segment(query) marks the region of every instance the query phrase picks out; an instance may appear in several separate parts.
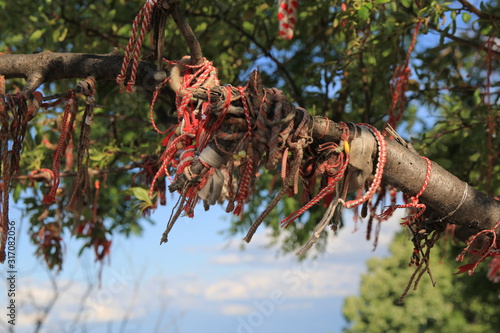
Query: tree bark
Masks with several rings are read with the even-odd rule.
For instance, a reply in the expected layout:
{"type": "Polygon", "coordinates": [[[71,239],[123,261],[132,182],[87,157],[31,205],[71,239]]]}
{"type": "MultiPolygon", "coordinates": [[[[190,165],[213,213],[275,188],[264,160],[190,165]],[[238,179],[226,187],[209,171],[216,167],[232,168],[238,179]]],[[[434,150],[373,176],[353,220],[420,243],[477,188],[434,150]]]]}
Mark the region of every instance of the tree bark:
{"type": "MultiPolygon", "coordinates": [[[[23,78],[27,80],[23,92],[29,96],[44,83],[54,82],[59,80],[75,78],[82,79],[92,76],[98,81],[107,80],[115,80],[121,69],[123,58],[119,53],[118,49],[116,49],[107,54],[61,53],[57,53],[46,51],[35,54],[8,54],[0,55],[0,72],[6,79],[15,78],[23,78]]],[[[139,62],[136,84],[144,86],[147,90],[154,90],[156,83],[154,76],[156,70],[154,65],[144,62],[139,62]]]]}
{"type": "MultiPolygon", "coordinates": [[[[450,173],[433,161],[432,166],[431,176],[425,192],[421,195],[420,200],[433,211],[433,219],[438,223],[451,223],[457,225],[455,236],[464,241],[481,230],[493,228],[500,219],[500,202],[492,197],[477,190],[450,173]]],[[[395,187],[400,191],[412,196],[416,195],[422,188],[427,173],[427,162],[417,154],[406,147],[392,140],[386,140],[387,146],[387,159],[384,171],[383,180],[385,184],[395,187]]],[[[341,132],[338,124],[323,118],[315,118],[313,137],[323,135],[323,139],[329,141],[339,141],[341,132]]],[[[377,147],[373,145],[372,154],[373,158],[377,152],[377,147]]],[[[366,133],[359,133],[359,135],[366,135],[366,133]]]]}
{"type": "MultiPolygon", "coordinates": [[[[460,239],[465,240],[479,231],[492,228],[500,219],[500,202],[482,192],[478,191],[445,170],[436,163],[432,162],[432,172],[427,188],[419,199],[434,212],[434,219],[436,223],[452,223],[457,225],[456,236],[460,239]]],[[[120,71],[123,59],[116,50],[108,54],[82,54],[43,52],[38,54],[24,55],[0,55],[0,74],[8,78],[23,78],[27,80],[24,92],[29,94],[36,90],[41,84],[69,78],[85,78],[92,75],[97,81],[106,80],[115,80],[120,71]]],[[[383,178],[384,183],[392,186],[409,195],[416,195],[421,189],[426,175],[427,167],[426,161],[403,145],[391,140],[386,140],[388,153],[383,178]]],[[[341,132],[338,124],[323,117],[315,117],[312,125],[314,138],[322,137],[325,141],[339,141],[341,132]]],[[[141,61],[137,77],[137,85],[141,85],[148,90],[153,90],[158,82],[153,78],[156,70],[154,65],[141,61]]],[[[377,148],[375,143],[372,148],[372,158],[376,158],[377,148]]],[[[359,131],[356,135],[367,135],[367,133],[359,131]]]]}

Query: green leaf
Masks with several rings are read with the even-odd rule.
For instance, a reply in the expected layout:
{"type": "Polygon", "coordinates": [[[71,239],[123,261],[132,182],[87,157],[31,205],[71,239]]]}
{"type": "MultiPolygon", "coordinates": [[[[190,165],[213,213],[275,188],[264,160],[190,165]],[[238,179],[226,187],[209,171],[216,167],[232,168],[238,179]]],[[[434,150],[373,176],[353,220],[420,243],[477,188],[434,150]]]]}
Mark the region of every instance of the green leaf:
{"type": "Polygon", "coordinates": [[[481,34],[484,35],[490,35],[490,33],[491,33],[493,29],[493,25],[489,25],[489,24],[487,25],[483,28],[481,30],[481,34]]]}
{"type": "Polygon", "coordinates": [[[208,24],[205,22],[200,23],[196,28],[195,27],[196,32],[200,33],[204,32],[207,28],[208,24]]]}
{"type": "Polygon", "coordinates": [[[117,35],[122,36],[128,36],[130,33],[130,26],[128,25],[124,25],[118,30],[117,35]]]}
{"type": "Polygon", "coordinates": [[[358,18],[363,21],[368,19],[370,15],[370,9],[366,6],[364,5],[358,10],[357,15],[358,13],[358,18]]]}
{"type": "Polygon", "coordinates": [[[245,31],[250,32],[254,30],[254,24],[250,22],[246,21],[244,21],[242,25],[245,31]]]}
{"type": "Polygon", "coordinates": [[[478,161],[481,156],[482,155],[478,152],[469,156],[469,160],[472,162],[474,162],[478,161]]]}
{"type": "Polygon", "coordinates": [[[14,190],[13,195],[13,201],[17,203],[20,197],[22,189],[22,185],[19,183],[17,183],[14,190]]]}
{"type": "Polygon", "coordinates": [[[142,230],[141,226],[135,223],[130,225],[130,232],[135,235],[141,235],[142,231],[142,230]]]}
{"type": "Polygon", "coordinates": [[[340,22],[338,19],[339,18],[335,18],[333,22],[333,27],[336,28],[339,26],[340,22]]]}
{"type": "Polygon", "coordinates": [[[147,203],[152,204],[151,200],[149,196],[149,192],[145,189],[141,187],[132,187],[131,189],[134,196],[139,200],[143,201],[147,203]]]}
{"type": "Polygon", "coordinates": [[[108,156],[105,153],[101,152],[92,152],[92,154],[90,156],[90,160],[98,162],[103,160],[108,156]]]}
{"type": "Polygon", "coordinates": [[[462,14],[462,20],[466,23],[468,23],[470,21],[471,17],[470,13],[466,12],[465,12],[463,13],[462,14]]]}
{"type": "Polygon", "coordinates": [[[68,32],[68,28],[66,27],[61,26],[61,27],[55,30],[53,34],[53,40],[55,40],[59,42],[63,42],[64,41],[66,37],[68,32]]]}
{"type": "Polygon", "coordinates": [[[407,8],[411,8],[413,3],[413,0],[400,0],[401,4],[405,7],[407,8]]]}
{"type": "Polygon", "coordinates": [[[480,91],[481,90],[477,89],[474,92],[473,96],[474,98],[474,104],[476,105],[480,105],[482,101],[480,91]]]}
{"type": "Polygon", "coordinates": [[[39,29],[34,31],[29,38],[29,41],[32,42],[38,42],[40,38],[41,38],[45,31],[44,29],[39,29]]]}
{"type": "Polygon", "coordinates": [[[116,15],[116,9],[113,9],[109,11],[106,16],[106,20],[111,21],[113,20],[116,15]]]}

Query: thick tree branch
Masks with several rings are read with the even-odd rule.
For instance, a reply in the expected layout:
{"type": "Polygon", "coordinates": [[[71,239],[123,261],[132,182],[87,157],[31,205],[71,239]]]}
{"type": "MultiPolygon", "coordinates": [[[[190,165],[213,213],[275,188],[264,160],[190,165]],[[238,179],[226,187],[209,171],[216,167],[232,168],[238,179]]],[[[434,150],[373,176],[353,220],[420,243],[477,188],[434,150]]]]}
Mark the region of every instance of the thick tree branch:
{"type": "MultiPolygon", "coordinates": [[[[472,188],[433,162],[430,181],[426,190],[420,198],[422,202],[429,206],[436,216],[430,216],[438,223],[455,223],[459,228],[458,237],[464,240],[483,229],[491,229],[500,219],[500,203],[493,198],[472,188]]],[[[27,55],[0,55],[0,74],[8,78],[27,78],[27,90],[31,92],[42,83],[71,78],[84,78],[92,75],[98,80],[114,80],[120,71],[122,57],[113,53],[105,55],[81,54],[71,54],[47,52],[37,54],[27,55]]],[[[388,152],[386,165],[383,178],[386,184],[391,185],[410,195],[414,195],[419,192],[425,179],[426,169],[426,162],[419,156],[405,147],[393,141],[387,140],[388,152]]],[[[312,118],[313,138],[321,138],[326,141],[338,141],[341,133],[339,125],[324,118],[312,118]]],[[[137,78],[137,82],[149,89],[153,89],[155,85],[154,74],[156,70],[154,65],[142,62],[140,66],[137,78]]],[[[377,153],[377,145],[373,144],[371,156],[375,157],[377,153]]],[[[359,131],[355,135],[366,135],[359,131]]],[[[216,91],[215,87],[210,92],[216,91]]]]}
{"type": "MultiPolygon", "coordinates": [[[[442,222],[455,224],[458,226],[456,236],[464,241],[482,229],[492,229],[500,219],[500,202],[468,185],[438,165],[433,162],[430,181],[420,200],[434,211],[436,223],[442,222]]],[[[405,147],[391,140],[387,140],[388,152],[383,180],[388,185],[393,186],[399,190],[410,195],[418,194],[423,185],[427,169],[426,163],[422,158],[405,147]]],[[[314,119],[313,137],[318,137],[327,132],[323,137],[326,141],[339,141],[341,132],[339,125],[327,119],[318,117],[314,119]]],[[[373,156],[376,152],[376,146],[373,146],[373,156]]]]}
{"type": "MultiPolygon", "coordinates": [[[[98,81],[107,80],[115,80],[120,71],[123,58],[116,48],[114,51],[108,54],[58,53],[47,51],[36,54],[12,54],[0,55],[0,74],[5,76],[6,79],[15,78],[25,78],[27,81],[23,91],[28,95],[35,91],[41,84],[66,79],[76,78],[81,79],[92,76],[98,81]]],[[[144,62],[139,63],[137,85],[141,85],[149,90],[153,90],[156,84],[154,74],[156,70],[154,65],[144,62]]]]}

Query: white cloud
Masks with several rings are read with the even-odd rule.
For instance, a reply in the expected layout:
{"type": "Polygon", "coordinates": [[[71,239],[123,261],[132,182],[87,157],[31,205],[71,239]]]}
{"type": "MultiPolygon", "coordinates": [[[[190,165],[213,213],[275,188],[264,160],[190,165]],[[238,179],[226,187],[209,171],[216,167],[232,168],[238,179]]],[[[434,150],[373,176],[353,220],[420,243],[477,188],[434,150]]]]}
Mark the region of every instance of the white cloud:
{"type": "MultiPolygon", "coordinates": [[[[52,327],[58,323],[67,323],[62,325],[69,325],[78,315],[81,310],[82,320],[91,323],[109,322],[122,320],[133,300],[133,286],[125,285],[121,286],[115,281],[111,284],[107,281],[103,281],[101,289],[94,287],[86,299],[84,296],[89,286],[86,282],[77,281],[64,278],[57,278],[57,290],[54,289],[50,281],[42,279],[35,280],[33,277],[20,275],[18,285],[18,292],[16,296],[16,302],[19,306],[19,319],[15,325],[26,329],[33,326],[43,316],[42,311],[55,299],[54,307],[50,312],[43,327],[52,327]]],[[[142,307],[138,307],[130,312],[129,319],[139,318],[145,314],[142,307]]]]}
{"type": "MultiPolygon", "coordinates": [[[[354,294],[358,291],[360,275],[365,269],[364,261],[372,255],[373,243],[366,241],[365,222],[360,222],[358,231],[354,233],[351,227],[347,226],[330,239],[326,252],[314,260],[308,259],[302,262],[297,262],[297,257],[291,254],[276,257],[273,250],[265,247],[269,242],[269,236],[264,232],[257,233],[251,243],[242,252],[238,241],[203,250],[210,252],[209,264],[217,266],[225,266],[224,271],[230,274],[209,281],[199,275],[193,279],[176,279],[170,284],[178,298],[190,297],[194,300],[198,297],[197,301],[190,303],[199,309],[208,302],[213,305],[218,303],[221,311],[226,314],[240,312],[244,312],[242,307],[233,305],[238,302],[269,298],[273,291],[279,290],[290,304],[305,302],[309,299],[326,299],[354,294]],[[231,305],[223,305],[230,301],[231,305]]],[[[379,236],[377,253],[384,254],[395,232],[400,229],[399,222],[405,211],[401,211],[396,217],[383,223],[381,232],[379,236]]]]}
{"type": "Polygon", "coordinates": [[[256,261],[258,259],[253,255],[245,254],[244,252],[240,251],[238,252],[240,253],[231,253],[223,254],[216,256],[215,255],[213,259],[211,259],[211,263],[218,265],[232,265],[246,263],[251,263],[256,261]]]}
{"type": "MultiPolygon", "coordinates": [[[[164,258],[157,259],[153,256],[149,258],[158,264],[158,274],[140,281],[140,289],[130,319],[144,318],[159,308],[162,301],[167,303],[169,310],[176,312],[182,311],[212,314],[218,316],[245,316],[255,310],[254,302],[270,300],[277,295],[281,295],[284,301],[279,307],[293,311],[314,307],[321,302],[328,302],[333,298],[338,298],[358,292],[360,275],[365,269],[364,261],[372,255],[372,242],[365,241],[366,222],[359,224],[359,230],[353,234],[353,226],[349,224],[334,236],[328,231],[330,239],[326,252],[314,260],[308,259],[300,263],[294,254],[276,256],[276,249],[267,248],[270,239],[265,230],[258,232],[243,252],[240,248],[241,242],[238,238],[228,243],[222,239],[218,244],[196,248],[191,247],[190,257],[196,257],[196,261],[188,271],[181,274],[175,272],[178,267],[175,258],[166,263],[164,258]],[[169,268],[164,270],[163,261],[169,268]]],[[[94,323],[102,323],[108,321],[121,321],[133,299],[133,291],[137,277],[129,275],[128,270],[112,272],[113,268],[105,267],[102,288],[94,290],[85,303],[85,318],[94,323]]],[[[50,322],[60,321],[69,322],[73,320],[87,286],[86,282],[59,280],[60,285],[72,285],[62,293],[50,317],[50,322]]],[[[49,282],[26,278],[20,282],[20,292],[31,293],[35,300],[49,300],[51,295],[51,287],[49,282]]],[[[398,218],[383,223],[379,239],[379,247],[376,254],[384,254],[396,230],[400,228],[398,218]]],[[[21,318],[31,327],[37,318],[36,311],[23,311],[21,318]]],[[[18,300],[27,302],[27,295],[20,295],[18,300]]],[[[405,214],[401,209],[400,216],[405,214]]]]}
{"type": "Polygon", "coordinates": [[[236,301],[269,298],[277,289],[288,299],[301,299],[337,297],[355,293],[358,287],[360,274],[362,267],[354,265],[336,264],[318,261],[291,265],[289,269],[270,269],[238,272],[227,278],[221,279],[207,286],[203,295],[204,301],[219,302],[236,301]]]}
{"type": "Polygon", "coordinates": [[[205,298],[208,300],[213,300],[222,301],[236,299],[243,299],[249,297],[249,288],[242,283],[236,281],[224,279],[216,282],[208,286],[204,294],[205,298]]]}
{"type": "Polygon", "coordinates": [[[254,308],[249,306],[238,304],[228,304],[230,305],[226,305],[222,306],[220,312],[225,315],[232,316],[241,316],[246,315],[250,313],[254,310],[254,308]]]}

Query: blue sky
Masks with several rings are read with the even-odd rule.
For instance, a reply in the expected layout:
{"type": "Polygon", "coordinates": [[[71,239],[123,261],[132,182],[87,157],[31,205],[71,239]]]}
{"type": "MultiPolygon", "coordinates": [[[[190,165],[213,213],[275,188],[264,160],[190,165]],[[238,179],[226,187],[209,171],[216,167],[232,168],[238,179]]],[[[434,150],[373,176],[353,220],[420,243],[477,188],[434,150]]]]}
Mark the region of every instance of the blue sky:
{"type": "MultiPolygon", "coordinates": [[[[353,225],[347,225],[335,238],[330,230],[330,244],[326,252],[316,259],[299,263],[294,255],[277,255],[277,249],[264,247],[268,242],[266,229],[260,230],[245,250],[241,250],[241,237],[229,239],[217,232],[228,226],[229,217],[219,206],[208,212],[198,211],[194,219],[183,218],[177,222],[170,235],[169,242],[160,246],[159,241],[172,207],[159,208],[152,216],[156,225],[146,225],[144,236],[126,239],[118,236],[113,240],[111,261],[103,266],[101,288],[96,284],[100,264],[94,263],[93,253],[86,253],[81,257],[77,257],[78,243],[73,239],[64,239],[67,248],[64,270],[56,276],[58,282],[59,296],[44,326],[43,332],[69,332],[71,327],[86,328],[86,332],[120,332],[127,317],[123,332],[270,332],[340,332],[345,325],[341,312],[343,297],[357,293],[361,274],[365,269],[365,262],[368,257],[386,255],[388,243],[399,226],[397,220],[384,222],[378,249],[372,253],[372,243],[365,241],[364,224],[353,234],[353,225]],[[88,297],[82,298],[89,291],[88,297]]],[[[25,228],[21,226],[17,260],[18,272],[18,294],[15,299],[19,306],[17,332],[32,332],[39,312],[33,305],[46,306],[55,294],[48,273],[33,256],[34,248],[29,242],[25,228]]],[[[12,209],[11,219],[20,225],[19,211],[12,209]]]]}

